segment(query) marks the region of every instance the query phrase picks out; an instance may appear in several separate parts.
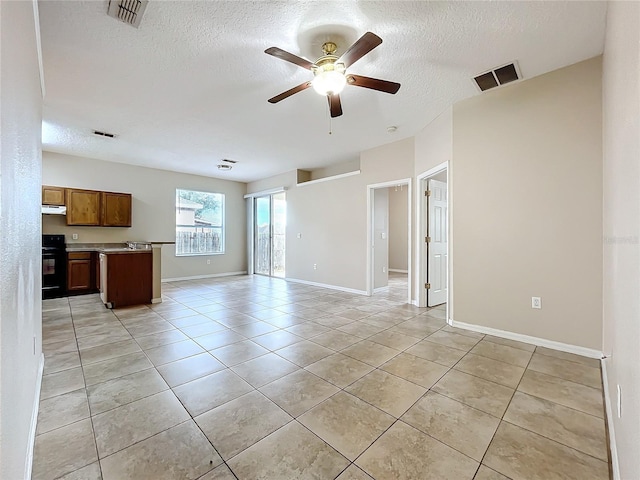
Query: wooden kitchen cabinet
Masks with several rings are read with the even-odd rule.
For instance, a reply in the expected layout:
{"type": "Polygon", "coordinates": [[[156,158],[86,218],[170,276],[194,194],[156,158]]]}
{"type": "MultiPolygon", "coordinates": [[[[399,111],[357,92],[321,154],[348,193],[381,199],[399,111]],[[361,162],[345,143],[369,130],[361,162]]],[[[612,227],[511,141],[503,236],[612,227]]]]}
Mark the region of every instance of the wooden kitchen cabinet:
{"type": "Polygon", "coordinates": [[[109,227],[131,227],[131,210],[132,198],[131,194],[123,193],[101,192],[101,225],[109,227]]]}
{"type": "Polygon", "coordinates": [[[102,302],[110,308],[151,303],[153,290],[153,280],[152,276],[153,266],[152,251],[138,251],[136,252],[108,252],[100,254],[101,272],[102,279],[100,288],[102,302]]]}
{"type": "Polygon", "coordinates": [[[66,189],[66,207],[67,205],[66,221],[67,225],[86,226],[100,226],[101,222],[100,214],[101,202],[101,192],[89,190],[71,189],[66,189]]]}
{"type": "Polygon", "coordinates": [[[62,187],[50,186],[42,185],[42,205],[47,205],[64,206],[66,201],[65,197],[65,193],[66,189],[62,187]]]}
{"type": "Polygon", "coordinates": [[[42,185],[42,205],[66,205],[66,224],[76,226],[132,227],[132,195],[128,193],[109,192],[42,185]]]}
{"type": "Polygon", "coordinates": [[[67,273],[67,291],[72,292],[89,291],[95,289],[95,278],[92,274],[94,262],[91,252],[68,252],[67,273]]]}

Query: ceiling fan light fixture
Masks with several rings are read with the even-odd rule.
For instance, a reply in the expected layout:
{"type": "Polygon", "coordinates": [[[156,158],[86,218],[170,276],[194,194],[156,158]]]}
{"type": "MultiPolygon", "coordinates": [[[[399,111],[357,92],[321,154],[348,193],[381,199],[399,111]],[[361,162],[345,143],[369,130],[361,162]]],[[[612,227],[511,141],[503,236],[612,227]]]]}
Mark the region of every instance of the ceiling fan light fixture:
{"type": "Polygon", "coordinates": [[[344,68],[340,69],[337,65],[335,69],[333,64],[329,64],[319,68],[315,75],[315,76],[311,83],[315,91],[321,95],[325,96],[331,94],[339,94],[344,88],[347,82],[344,72],[344,68]]]}

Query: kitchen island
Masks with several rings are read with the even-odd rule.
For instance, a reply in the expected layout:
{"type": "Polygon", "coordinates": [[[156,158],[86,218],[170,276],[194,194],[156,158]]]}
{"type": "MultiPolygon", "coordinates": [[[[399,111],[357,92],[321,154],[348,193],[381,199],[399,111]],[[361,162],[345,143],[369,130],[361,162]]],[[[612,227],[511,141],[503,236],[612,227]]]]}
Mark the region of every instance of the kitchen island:
{"type": "Polygon", "coordinates": [[[161,247],[165,244],[171,244],[175,242],[127,242],[125,243],[67,243],[66,248],[67,253],[70,257],[82,254],[91,254],[95,272],[95,288],[100,291],[103,302],[109,308],[161,302],[161,247]],[[141,254],[141,258],[133,257],[141,254]],[[120,258],[115,256],[125,256],[120,258]]]}
{"type": "Polygon", "coordinates": [[[153,290],[153,258],[151,249],[104,249],[99,253],[100,263],[100,296],[103,303],[109,308],[120,307],[151,303],[153,290]]]}

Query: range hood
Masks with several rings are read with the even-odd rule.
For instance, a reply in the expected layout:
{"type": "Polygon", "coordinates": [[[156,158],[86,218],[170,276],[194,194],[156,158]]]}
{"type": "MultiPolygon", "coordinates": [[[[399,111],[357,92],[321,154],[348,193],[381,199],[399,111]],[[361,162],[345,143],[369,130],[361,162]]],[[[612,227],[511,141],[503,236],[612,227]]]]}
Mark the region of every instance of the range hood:
{"type": "Polygon", "coordinates": [[[56,215],[66,215],[66,206],[43,205],[42,205],[41,209],[41,213],[43,214],[56,215]]]}

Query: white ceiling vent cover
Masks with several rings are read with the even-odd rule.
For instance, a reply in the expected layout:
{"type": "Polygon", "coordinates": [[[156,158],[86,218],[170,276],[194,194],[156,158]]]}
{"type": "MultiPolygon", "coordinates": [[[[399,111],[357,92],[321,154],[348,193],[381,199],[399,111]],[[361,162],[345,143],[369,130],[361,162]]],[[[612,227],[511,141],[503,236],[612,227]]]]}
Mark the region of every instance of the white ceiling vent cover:
{"type": "Polygon", "coordinates": [[[142,17],[147,5],[148,0],[110,0],[108,10],[108,15],[120,20],[137,28],[141,24],[142,17]]]}

